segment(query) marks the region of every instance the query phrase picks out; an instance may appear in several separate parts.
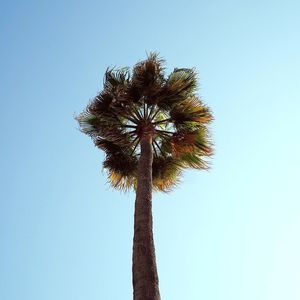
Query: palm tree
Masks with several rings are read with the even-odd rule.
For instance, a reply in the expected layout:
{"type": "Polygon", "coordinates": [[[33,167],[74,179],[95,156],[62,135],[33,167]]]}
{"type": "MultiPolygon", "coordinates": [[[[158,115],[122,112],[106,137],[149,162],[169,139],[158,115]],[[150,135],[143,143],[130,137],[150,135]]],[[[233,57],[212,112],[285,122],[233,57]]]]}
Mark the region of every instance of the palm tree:
{"type": "Polygon", "coordinates": [[[165,76],[164,61],[155,53],[150,53],[146,60],[137,63],[133,68],[132,74],[128,68],[112,69],[107,69],[105,73],[103,90],[90,102],[85,111],[76,117],[82,132],[90,136],[97,147],[105,151],[106,157],[103,166],[108,171],[108,180],[114,188],[126,191],[132,188],[136,191],[134,222],[133,257],[133,280],[134,300],[160,300],[159,286],[155,255],[152,226],[152,190],[168,192],[179,183],[179,179],[183,168],[208,169],[207,159],[212,153],[212,146],[209,138],[207,125],[212,121],[212,115],[208,107],[203,104],[195,93],[197,86],[197,76],[195,70],[186,68],[175,69],[168,77],[165,76]]]}

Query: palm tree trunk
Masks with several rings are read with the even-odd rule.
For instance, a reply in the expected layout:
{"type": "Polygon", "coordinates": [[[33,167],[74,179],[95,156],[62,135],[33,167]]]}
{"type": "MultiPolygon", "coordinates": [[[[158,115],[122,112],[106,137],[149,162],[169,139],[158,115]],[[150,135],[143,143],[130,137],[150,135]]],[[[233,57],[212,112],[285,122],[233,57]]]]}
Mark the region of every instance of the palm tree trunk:
{"type": "Polygon", "coordinates": [[[158,277],[156,264],[152,225],[152,164],[153,160],[152,145],[152,134],[144,134],[140,141],[141,147],[141,153],[138,166],[138,179],[136,195],[134,221],[133,257],[133,280],[134,300],[160,300],[158,277]]]}

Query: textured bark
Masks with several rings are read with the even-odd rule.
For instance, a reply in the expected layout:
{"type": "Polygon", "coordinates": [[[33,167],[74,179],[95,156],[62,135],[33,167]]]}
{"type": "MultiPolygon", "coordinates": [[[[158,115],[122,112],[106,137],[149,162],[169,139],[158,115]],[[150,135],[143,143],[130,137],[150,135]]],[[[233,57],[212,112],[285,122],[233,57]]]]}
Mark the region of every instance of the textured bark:
{"type": "Polygon", "coordinates": [[[136,196],[134,220],[133,258],[133,280],[134,300],[160,300],[158,277],[156,264],[152,225],[152,164],[153,160],[152,145],[152,135],[150,134],[144,134],[141,140],[141,153],[138,166],[138,180],[136,196]]]}

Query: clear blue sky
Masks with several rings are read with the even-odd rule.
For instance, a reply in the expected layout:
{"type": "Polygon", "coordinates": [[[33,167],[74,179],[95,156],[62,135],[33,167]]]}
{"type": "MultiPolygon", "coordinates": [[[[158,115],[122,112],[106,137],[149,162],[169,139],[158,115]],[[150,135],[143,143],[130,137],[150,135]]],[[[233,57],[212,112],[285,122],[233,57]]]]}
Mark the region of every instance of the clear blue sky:
{"type": "Polygon", "coordinates": [[[187,171],[180,187],[171,194],[154,194],[154,229],[162,300],[293,300],[300,299],[300,197],[299,186],[300,40],[300,1],[157,1],[28,1],[2,1],[0,11],[1,148],[0,201],[0,300],[132,300],[131,273],[134,193],[124,195],[111,189],[106,183],[105,173],[101,173],[102,153],[94,147],[89,138],[80,133],[73,118],[102,87],[102,77],[107,66],[132,66],[136,61],[146,57],[146,51],[159,51],[168,63],[168,70],[178,67],[196,67],[200,75],[201,88],[198,92],[214,112],[215,120],[212,129],[216,152],[210,172],[187,171]]]}

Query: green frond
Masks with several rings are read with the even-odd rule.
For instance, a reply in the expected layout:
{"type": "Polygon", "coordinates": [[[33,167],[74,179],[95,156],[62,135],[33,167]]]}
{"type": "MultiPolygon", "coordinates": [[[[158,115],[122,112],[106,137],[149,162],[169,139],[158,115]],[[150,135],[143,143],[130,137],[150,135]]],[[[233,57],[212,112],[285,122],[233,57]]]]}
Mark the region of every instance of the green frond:
{"type": "Polygon", "coordinates": [[[177,105],[183,101],[188,97],[193,96],[196,90],[197,86],[197,75],[194,69],[183,68],[179,69],[175,69],[170,75],[164,86],[159,93],[159,97],[158,106],[163,109],[168,110],[172,108],[177,105]]]}
{"type": "Polygon", "coordinates": [[[178,162],[177,160],[170,156],[169,157],[159,156],[158,157],[154,157],[153,162],[152,170],[153,182],[153,189],[159,191],[168,192],[172,190],[180,181],[181,170],[181,166],[178,162]]]}
{"type": "Polygon", "coordinates": [[[183,101],[179,104],[173,107],[170,111],[170,115],[175,126],[182,129],[186,126],[186,127],[191,128],[197,128],[198,125],[202,126],[204,124],[210,123],[213,118],[211,113],[208,107],[203,104],[198,98],[194,96],[195,97],[190,97],[183,101]]]}
{"type": "Polygon", "coordinates": [[[92,137],[96,136],[97,134],[96,126],[97,118],[96,116],[86,111],[85,111],[76,117],[77,122],[78,121],[80,128],[81,131],[86,134],[92,137]]]}
{"type": "Polygon", "coordinates": [[[196,153],[197,154],[187,152],[180,156],[180,163],[183,168],[191,168],[203,170],[207,170],[209,169],[209,165],[207,160],[202,156],[196,153]]]}
{"type": "Polygon", "coordinates": [[[88,112],[83,112],[77,117],[77,121],[78,121],[82,132],[90,136],[95,140],[100,139],[98,138],[103,138],[118,145],[127,146],[131,143],[131,137],[122,126],[123,126],[118,119],[111,115],[107,114],[103,114],[99,117],[92,114],[88,112]]]}
{"type": "Polygon", "coordinates": [[[206,128],[202,126],[193,131],[185,130],[176,131],[173,135],[168,138],[163,139],[161,144],[161,148],[164,153],[171,155],[182,168],[208,169],[209,167],[207,160],[213,153],[212,145],[209,138],[208,133],[206,128]]]}
{"type": "Polygon", "coordinates": [[[110,128],[108,129],[104,132],[102,132],[101,136],[110,141],[116,144],[116,145],[120,145],[122,147],[129,147],[132,141],[132,137],[125,131],[122,129],[115,127],[117,128],[110,128]]]}
{"type": "MultiPolygon", "coordinates": [[[[168,115],[163,111],[159,111],[156,115],[154,119],[153,118],[153,122],[157,122],[157,123],[162,121],[163,120],[168,118],[168,115]]],[[[160,126],[164,123],[160,123],[159,126],[160,126]]]]}
{"type": "Polygon", "coordinates": [[[207,127],[202,126],[204,127],[202,127],[198,129],[195,141],[195,146],[197,147],[199,154],[201,154],[203,156],[209,157],[213,155],[213,145],[210,138],[207,127]]]}
{"type": "Polygon", "coordinates": [[[82,132],[93,137],[97,137],[95,136],[100,135],[101,131],[103,131],[111,126],[116,126],[116,120],[109,118],[106,120],[105,118],[99,117],[88,112],[83,112],[77,117],[77,121],[78,121],[82,132]]]}
{"type": "Polygon", "coordinates": [[[202,127],[197,130],[192,132],[186,131],[179,131],[174,134],[171,142],[172,144],[172,151],[175,157],[180,157],[186,153],[190,153],[197,154],[201,156],[208,156],[212,155],[212,149],[207,135],[207,131],[205,127],[202,127]]]}

